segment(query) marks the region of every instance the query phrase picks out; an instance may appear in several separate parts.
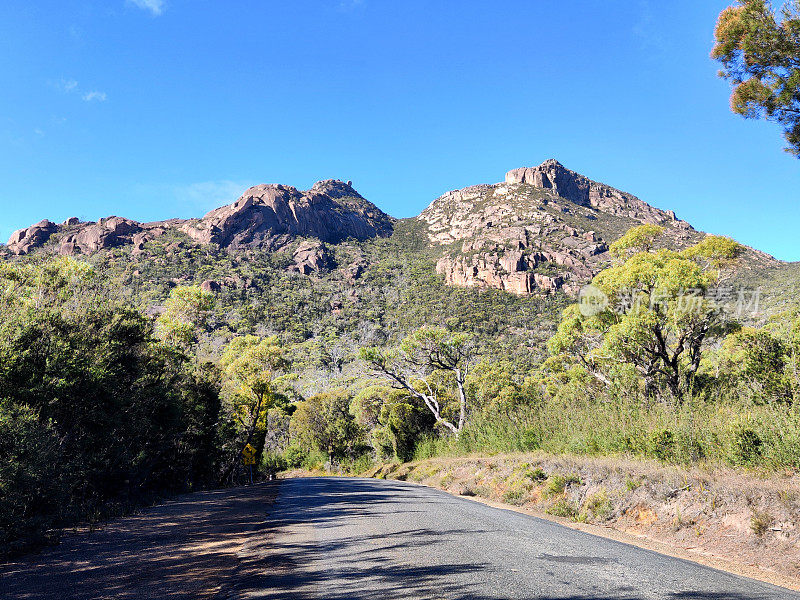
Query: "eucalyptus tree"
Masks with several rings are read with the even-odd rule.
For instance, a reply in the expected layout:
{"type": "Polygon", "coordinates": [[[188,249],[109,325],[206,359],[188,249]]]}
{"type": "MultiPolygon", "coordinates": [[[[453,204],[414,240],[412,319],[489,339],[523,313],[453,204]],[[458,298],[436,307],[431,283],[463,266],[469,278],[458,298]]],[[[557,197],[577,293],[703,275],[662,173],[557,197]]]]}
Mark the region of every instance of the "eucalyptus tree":
{"type": "Polygon", "coordinates": [[[374,347],[361,349],[361,357],[371,365],[373,370],[390,381],[394,387],[405,389],[411,396],[422,401],[439,424],[458,436],[464,427],[469,410],[466,381],[476,357],[476,348],[473,340],[468,334],[450,331],[444,328],[427,326],[419,329],[404,339],[398,347],[388,351],[374,347]],[[437,375],[450,380],[455,388],[454,402],[450,402],[447,394],[437,379],[437,375]]]}

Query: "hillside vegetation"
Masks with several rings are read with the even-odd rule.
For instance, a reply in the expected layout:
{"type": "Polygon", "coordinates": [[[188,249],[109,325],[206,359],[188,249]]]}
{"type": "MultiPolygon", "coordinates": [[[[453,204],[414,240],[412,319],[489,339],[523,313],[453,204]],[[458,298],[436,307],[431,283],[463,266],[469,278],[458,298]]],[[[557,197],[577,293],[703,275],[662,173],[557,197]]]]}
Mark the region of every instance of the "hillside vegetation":
{"type": "Polygon", "coordinates": [[[198,220],[140,224],[115,217],[96,223],[39,224],[15,235],[0,264],[0,512],[0,553],[16,552],[56,536],[59,527],[98,520],[174,492],[245,482],[250,475],[240,456],[247,443],[256,448],[256,477],[303,465],[361,472],[378,463],[477,453],[546,451],[553,454],[641,457],[672,464],[723,466],[769,473],[800,469],[799,391],[800,317],[793,299],[797,269],[722,237],[704,236],[670,214],[550,162],[509,176],[509,182],[448,193],[415,219],[392,220],[342,182],[323,182],[305,193],[286,186],[256,186],[235,203],[198,220]],[[332,222],[337,235],[328,241],[313,235],[332,222]],[[763,311],[752,304],[756,285],[765,288],[763,311]],[[591,281],[590,295],[577,295],[591,281]]]}

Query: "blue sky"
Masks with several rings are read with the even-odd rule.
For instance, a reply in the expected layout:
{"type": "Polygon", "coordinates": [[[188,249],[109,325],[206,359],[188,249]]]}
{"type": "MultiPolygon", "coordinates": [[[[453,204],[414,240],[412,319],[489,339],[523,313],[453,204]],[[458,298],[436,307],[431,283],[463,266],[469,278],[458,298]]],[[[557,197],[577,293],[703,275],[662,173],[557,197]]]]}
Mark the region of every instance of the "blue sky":
{"type": "Polygon", "coordinates": [[[672,209],[699,229],[728,235],[787,260],[800,260],[800,162],[783,152],[778,126],[733,116],[728,109],[729,84],[716,78],[716,65],[708,58],[716,16],[729,2],[685,0],[529,1],[249,0],[6,0],[0,6],[0,238],[45,217],[58,222],[73,215],[92,220],[113,214],[143,220],[195,216],[232,201],[251,183],[276,182],[307,188],[320,178],[352,179],[358,191],[398,218],[415,215],[441,193],[468,185],[501,181],[506,170],[557,158],[568,167],[635,194],[661,208],[672,209]]]}

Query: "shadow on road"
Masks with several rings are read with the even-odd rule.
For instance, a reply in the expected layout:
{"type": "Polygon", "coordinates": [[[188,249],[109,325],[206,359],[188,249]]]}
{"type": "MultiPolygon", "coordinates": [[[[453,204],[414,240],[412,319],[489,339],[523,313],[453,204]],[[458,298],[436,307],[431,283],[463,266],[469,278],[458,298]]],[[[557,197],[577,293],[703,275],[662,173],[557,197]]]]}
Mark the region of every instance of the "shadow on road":
{"type": "MultiPolygon", "coordinates": [[[[100,532],[67,536],[60,546],[0,567],[0,599],[5,600],[53,600],[145,599],[174,600],[212,598],[223,600],[249,598],[305,600],[388,600],[398,598],[468,600],[647,600],[628,587],[610,595],[548,595],[520,592],[519,585],[491,586],[486,581],[499,581],[497,557],[464,561],[465,552],[454,556],[453,548],[471,545],[486,531],[450,519],[450,526],[433,526],[428,511],[453,512],[456,503],[468,501],[395,482],[326,478],[284,483],[270,515],[270,505],[278,489],[276,484],[194,494],[107,525],[100,532]],[[388,513],[403,525],[387,536],[376,533],[388,513]]],[[[665,596],[666,600],[759,600],[777,596],[682,592],[665,596]]]]}
{"type": "Polygon", "coordinates": [[[277,484],[261,484],[251,487],[192,494],[150,509],[141,514],[109,522],[99,532],[65,535],[60,545],[0,566],[0,596],[3,600],[40,599],[75,600],[94,599],[143,599],[184,600],[214,597],[223,579],[236,568],[238,551],[245,542],[264,528],[268,504],[277,494],[277,484]]]}
{"type": "MultiPolygon", "coordinates": [[[[261,598],[295,600],[386,600],[394,598],[472,600],[499,600],[509,598],[550,600],[550,596],[520,596],[518,590],[486,594],[486,578],[492,568],[489,562],[458,562],[444,560],[433,566],[413,566],[415,553],[424,547],[436,554],[438,549],[429,547],[461,540],[467,545],[483,532],[465,528],[411,528],[396,532],[388,540],[379,535],[361,534],[336,537],[335,541],[306,540],[296,534],[297,528],[321,529],[380,517],[388,512],[395,515],[423,512],[426,504],[443,503],[421,487],[419,491],[406,485],[381,481],[322,479],[307,479],[301,485],[285,486],[274,508],[275,516],[268,526],[270,534],[256,546],[249,548],[249,556],[242,561],[233,586],[220,596],[226,598],[261,598]],[[390,558],[395,553],[403,554],[405,566],[390,558]],[[337,557],[336,563],[326,567],[326,562],[333,556],[337,557]],[[312,564],[323,568],[306,568],[312,564]]],[[[766,596],[682,592],[670,595],[667,600],[757,600],[766,596]]],[[[634,592],[617,595],[578,595],[556,596],[560,600],[642,600],[634,592]]],[[[447,502],[463,501],[446,496],[447,502]]]]}

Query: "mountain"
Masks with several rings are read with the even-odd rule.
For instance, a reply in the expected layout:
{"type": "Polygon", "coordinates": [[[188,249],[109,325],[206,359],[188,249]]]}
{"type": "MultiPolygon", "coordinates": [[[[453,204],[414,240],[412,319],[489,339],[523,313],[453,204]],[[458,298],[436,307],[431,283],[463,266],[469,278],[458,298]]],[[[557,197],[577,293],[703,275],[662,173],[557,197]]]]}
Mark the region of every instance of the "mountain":
{"type": "Polygon", "coordinates": [[[450,192],[435,200],[418,218],[425,223],[431,244],[441,247],[443,254],[437,263],[437,270],[452,285],[498,288],[518,294],[548,293],[562,289],[573,294],[609,261],[608,246],[632,226],[643,223],[654,223],[666,227],[665,241],[672,246],[682,247],[699,238],[700,234],[670,211],[654,208],[634,196],[587,178],[563,167],[558,161],[549,160],[536,167],[515,169],[507,173],[503,183],[476,186],[450,192]]]}
{"type": "Polygon", "coordinates": [[[82,222],[74,217],[58,225],[46,220],[14,233],[7,244],[7,250],[16,255],[24,255],[43,247],[51,241],[57,242],[57,252],[63,255],[91,254],[101,250],[127,245],[133,246],[134,252],[143,252],[147,243],[170,230],[179,230],[202,245],[214,244],[235,250],[245,248],[281,249],[297,237],[312,237],[328,243],[338,243],[349,238],[363,240],[371,237],[392,235],[394,220],[355,191],[351,184],[336,180],[317,182],[310,190],[300,191],[291,186],[268,184],[249,188],[234,204],[213,210],[201,219],[189,220],[176,219],[149,223],[140,223],[129,219],[113,216],[94,222],[82,222]]]}
{"type": "MultiPolygon", "coordinates": [[[[653,223],[666,228],[659,244],[678,249],[696,242],[704,236],[672,211],[653,207],[633,195],[580,175],[551,158],[538,166],[508,170],[502,183],[478,185],[449,192],[434,200],[417,218],[395,220],[359,194],[348,181],[322,180],[305,192],[286,185],[269,184],[252,187],[232,204],[212,211],[200,219],[175,219],[144,224],[118,216],[87,223],[74,218],[58,225],[46,220],[12,234],[5,252],[19,256],[42,251],[70,255],[92,255],[113,249],[129,249],[131,257],[153,255],[159,239],[167,239],[166,252],[173,254],[213,245],[231,256],[267,251],[284,257],[284,271],[316,276],[339,269],[347,286],[383,257],[377,254],[368,259],[357,243],[390,237],[421,264],[429,260],[446,284],[458,287],[501,290],[521,296],[554,294],[562,291],[572,296],[610,262],[609,245],[635,224],[653,223]]],[[[748,248],[741,271],[743,280],[766,283],[773,271],[786,280],[784,264],[759,251],[748,248]]],[[[201,273],[181,273],[180,281],[200,279],[201,273]]],[[[220,282],[203,277],[209,288],[220,288],[220,282]]]]}

